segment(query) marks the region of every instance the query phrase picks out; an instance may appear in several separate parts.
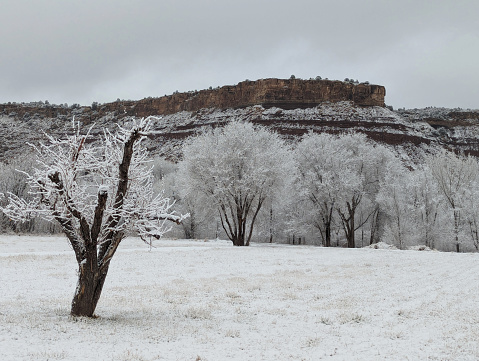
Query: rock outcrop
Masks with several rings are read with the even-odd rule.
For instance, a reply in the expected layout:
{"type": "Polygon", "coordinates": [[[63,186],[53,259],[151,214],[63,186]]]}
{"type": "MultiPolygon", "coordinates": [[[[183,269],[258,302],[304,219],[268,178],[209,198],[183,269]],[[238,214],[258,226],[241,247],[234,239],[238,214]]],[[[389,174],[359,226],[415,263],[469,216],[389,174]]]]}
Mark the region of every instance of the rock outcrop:
{"type": "Polygon", "coordinates": [[[113,112],[117,117],[128,116],[146,117],[152,115],[167,115],[185,111],[195,112],[201,109],[214,108],[223,110],[229,108],[238,109],[259,104],[265,108],[276,107],[287,110],[311,108],[325,102],[332,102],[351,101],[358,106],[384,106],[385,87],[366,83],[355,83],[330,80],[276,79],[275,78],[253,81],[244,81],[232,86],[225,86],[213,89],[180,93],[155,98],[151,97],[136,101],[128,100],[119,100],[114,102],[89,106],[81,106],[77,104],[70,107],[61,105],[52,105],[43,103],[17,104],[0,104],[0,114],[21,118],[28,118],[32,116],[51,118],[63,117],[70,118],[74,115],[84,122],[93,121],[113,112]]]}
{"type": "Polygon", "coordinates": [[[325,102],[351,101],[357,106],[384,106],[385,88],[382,86],[363,83],[358,84],[347,82],[327,80],[275,79],[262,79],[255,81],[245,81],[233,86],[224,86],[220,88],[184,93],[176,93],[172,95],[158,98],[149,98],[134,102],[127,101],[120,104],[118,102],[105,104],[108,111],[115,111],[126,112],[130,115],[142,117],[154,114],[159,115],[173,114],[182,111],[197,111],[204,108],[233,109],[243,108],[254,105],[261,105],[265,108],[276,107],[284,109],[309,108],[325,102]]]}

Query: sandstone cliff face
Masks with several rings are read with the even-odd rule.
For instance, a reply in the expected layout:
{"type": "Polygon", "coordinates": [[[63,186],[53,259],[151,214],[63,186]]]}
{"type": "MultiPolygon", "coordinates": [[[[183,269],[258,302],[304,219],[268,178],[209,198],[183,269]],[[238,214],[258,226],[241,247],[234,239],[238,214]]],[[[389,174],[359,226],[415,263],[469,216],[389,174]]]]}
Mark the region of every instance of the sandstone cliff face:
{"type": "Polygon", "coordinates": [[[152,115],[166,115],[184,111],[194,112],[207,108],[226,109],[230,108],[237,109],[255,105],[261,105],[265,108],[276,107],[284,109],[310,108],[325,102],[351,101],[357,106],[384,106],[385,88],[379,85],[362,84],[354,84],[346,82],[327,80],[273,79],[263,79],[255,81],[245,81],[233,86],[224,86],[220,88],[183,93],[176,93],[172,95],[156,98],[148,98],[137,101],[119,101],[103,104],[94,109],[90,107],[69,107],[46,105],[41,106],[34,105],[0,104],[0,113],[7,115],[13,114],[17,117],[36,115],[48,118],[63,116],[70,117],[74,115],[88,121],[92,121],[109,113],[114,113],[120,117],[125,115],[141,117],[146,117],[152,115]]]}
{"type": "MultiPolygon", "coordinates": [[[[216,89],[185,93],[177,93],[166,97],[144,99],[137,102],[124,102],[122,109],[131,115],[142,117],[154,114],[163,115],[176,113],[182,111],[197,111],[204,108],[215,108],[219,109],[236,108],[242,108],[254,105],[261,105],[266,108],[274,106],[285,109],[305,108],[312,107],[324,102],[353,101],[356,105],[365,106],[384,106],[385,88],[379,85],[359,84],[354,84],[338,81],[323,80],[279,79],[262,79],[257,81],[245,81],[233,86],[225,86],[216,89]]],[[[118,107],[117,103],[105,104],[111,110],[120,110],[113,108],[118,107]]]]}

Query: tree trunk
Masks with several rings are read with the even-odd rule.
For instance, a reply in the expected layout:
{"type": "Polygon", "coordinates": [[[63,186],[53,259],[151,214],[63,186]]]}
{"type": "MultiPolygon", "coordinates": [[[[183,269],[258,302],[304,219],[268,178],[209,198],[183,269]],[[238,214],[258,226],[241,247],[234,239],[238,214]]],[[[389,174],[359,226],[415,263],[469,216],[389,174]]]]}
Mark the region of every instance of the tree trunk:
{"type": "Polygon", "coordinates": [[[325,247],[331,247],[331,222],[327,222],[325,225],[325,247]]]}
{"type": "Polygon", "coordinates": [[[234,246],[245,246],[245,239],[244,235],[240,233],[236,238],[232,240],[234,246]]]}
{"type": "Polygon", "coordinates": [[[269,239],[269,243],[273,243],[273,210],[271,206],[270,211],[270,226],[269,231],[270,235],[269,239]]]}
{"type": "Polygon", "coordinates": [[[347,238],[348,248],[354,248],[356,247],[355,242],[355,224],[354,213],[353,213],[349,221],[350,222],[349,231],[347,235],[347,238]]]}
{"type": "Polygon", "coordinates": [[[373,214],[370,236],[369,245],[371,245],[374,243],[376,243],[376,236],[379,226],[379,221],[378,223],[379,217],[379,208],[376,208],[373,214]]]}
{"type": "Polygon", "coordinates": [[[77,286],[72,302],[71,309],[71,315],[79,317],[80,316],[93,317],[97,304],[99,300],[108,271],[108,267],[105,268],[102,273],[95,272],[91,271],[90,267],[87,267],[87,262],[80,264],[79,270],[79,274],[77,286]]]}
{"type": "Polygon", "coordinates": [[[460,251],[460,244],[458,235],[459,233],[459,228],[460,214],[458,210],[454,209],[454,226],[455,236],[456,248],[456,252],[459,253],[460,251]]]}

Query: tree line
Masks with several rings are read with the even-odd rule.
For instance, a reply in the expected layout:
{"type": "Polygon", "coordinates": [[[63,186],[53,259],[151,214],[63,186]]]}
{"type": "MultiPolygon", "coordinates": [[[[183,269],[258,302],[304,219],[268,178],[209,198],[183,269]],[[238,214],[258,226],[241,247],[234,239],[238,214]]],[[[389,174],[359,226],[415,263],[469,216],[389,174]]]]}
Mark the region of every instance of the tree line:
{"type": "Polygon", "coordinates": [[[251,239],[262,242],[299,242],[329,247],[334,246],[354,248],[384,242],[402,249],[418,245],[446,251],[479,251],[479,212],[476,200],[479,196],[479,166],[476,158],[433,147],[417,148],[413,160],[401,150],[372,141],[361,133],[328,134],[308,133],[296,143],[289,143],[268,129],[248,123],[234,123],[215,129],[190,139],[183,147],[183,160],[161,179],[160,184],[177,202],[177,208],[191,216],[182,223],[183,233],[179,237],[198,238],[227,237],[236,245],[248,245],[251,239]]]}
{"type": "MultiPolygon", "coordinates": [[[[395,148],[376,143],[360,133],[328,134],[308,133],[295,143],[289,142],[267,128],[240,122],[233,122],[222,128],[215,128],[187,140],[183,147],[183,159],[177,165],[158,158],[153,160],[153,188],[175,202],[175,209],[190,216],[172,230],[171,235],[181,238],[227,238],[236,246],[247,246],[252,242],[298,242],[329,247],[362,247],[381,241],[402,249],[417,245],[448,251],[477,251],[479,247],[479,220],[478,197],[479,167],[476,158],[433,147],[417,149],[414,161],[395,148]]],[[[19,169],[28,172],[35,166],[31,160],[6,165],[0,163],[0,193],[12,193],[25,200],[31,197],[24,174],[14,170],[19,169]]],[[[57,224],[40,219],[31,219],[23,223],[16,223],[0,211],[0,231],[5,232],[32,233],[53,233],[61,230],[57,224]]],[[[0,200],[5,205],[5,198],[0,200]]]]}

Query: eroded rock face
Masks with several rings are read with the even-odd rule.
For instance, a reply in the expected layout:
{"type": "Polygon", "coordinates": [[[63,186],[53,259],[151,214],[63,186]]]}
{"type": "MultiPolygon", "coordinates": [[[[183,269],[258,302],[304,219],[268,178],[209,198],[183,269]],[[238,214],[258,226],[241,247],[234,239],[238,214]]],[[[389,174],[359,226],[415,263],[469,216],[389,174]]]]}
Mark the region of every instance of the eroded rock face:
{"type": "Polygon", "coordinates": [[[207,108],[226,109],[230,108],[238,109],[259,104],[265,108],[276,107],[288,110],[310,108],[325,102],[351,101],[357,106],[384,106],[385,88],[379,85],[362,84],[355,84],[347,82],[326,80],[276,79],[272,78],[253,81],[245,81],[233,86],[224,86],[220,88],[175,94],[156,98],[147,98],[137,101],[118,101],[95,106],[95,108],[87,106],[76,106],[68,107],[44,104],[40,105],[0,104],[0,114],[23,118],[28,118],[34,115],[47,118],[56,118],[60,116],[70,119],[73,115],[85,122],[91,122],[110,113],[114,113],[116,117],[130,116],[145,117],[152,115],[168,115],[183,111],[195,112],[207,108]]]}
{"type": "Polygon", "coordinates": [[[215,89],[184,93],[179,93],[158,98],[149,98],[134,102],[110,103],[105,105],[108,111],[118,111],[141,117],[152,115],[164,115],[176,113],[182,111],[196,111],[206,108],[226,109],[231,108],[243,108],[254,105],[261,105],[266,108],[275,106],[284,109],[290,109],[314,107],[323,102],[351,101],[360,106],[384,106],[385,88],[379,85],[362,84],[354,84],[346,82],[326,80],[276,79],[263,79],[255,81],[245,81],[233,86],[225,86],[215,89]]]}

